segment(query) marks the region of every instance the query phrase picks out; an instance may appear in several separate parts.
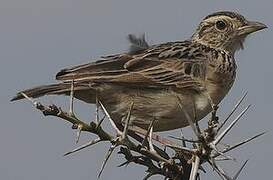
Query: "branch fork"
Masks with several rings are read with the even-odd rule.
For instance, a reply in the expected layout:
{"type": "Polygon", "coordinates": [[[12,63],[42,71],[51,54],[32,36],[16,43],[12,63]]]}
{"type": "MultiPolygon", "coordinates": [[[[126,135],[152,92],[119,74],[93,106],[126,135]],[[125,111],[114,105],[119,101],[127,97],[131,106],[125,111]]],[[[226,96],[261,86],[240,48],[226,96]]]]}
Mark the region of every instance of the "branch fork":
{"type": "MultiPolygon", "coordinates": [[[[175,180],[186,179],[193,180],[200,179],[199,170],[205,171],[201,165],[207,162],[223,180],[236,180],[248,161],[248,159],[233,177],[231,177],[215,162],[221,160],[233,160],[235,159],[225,154],[263,135],[264,132],[240,142],[232,146],[230,145],[226,146],[223,150],[219,150],[217,146],[247,111],[250,107],[250,105],[245,108],[231,123],[227,128],[221,131],[221,130],[246,97],[247,93],[245,93],[222,123],[219,123],[216,113],[219,106],[213,106],[213,109],[211,118],[208,122],[208,127],[202,131],[197,122],[192,120],[183,107],[181,102],[178,106],[184,111],[188,122],[194,133],[197,139],[195,140],[191,140],[184,138],[183,133],[181,138],[170,136],[171,138],[182,141],[182,146],[176,144],[169,140],[165,141],[159,141],[163,146],[171,149],[175,152],[175,156],[169,156],[166,151],[161,149],[153,144],[153,127],[154,121],[151,122],[146,134],[139,143],[131,140],[131,137],[128,137],[130,120],[131,114],[134,104],[133,102],[130,104],[122,131],[117,127],[115,123],[111,118],[104,105],[96,95],[96,121],[93,121],[89,124],[79,119],[75,116],[73,108],[74,84],[73,80],[71,84],[70,103],[69,113],[65,111],[53,104],[46,106],[23,93],[22,94],[24,97],[31,101],[34,106],[43,113],[44,116],[55,116],[72,123],[72,129],[78,129],[76,143],[79,142],[81,132],[83,131],[92,133],[97,135],[98,137],[64,154],[66,156],[74,153],[103,141],[106,141],[111,143],[110,147],[106,154],[97,178],[100,177],[108,161],[114,150],[118,147],[120,147],[118,154],[123,154],[126,161],[118,166],[121,167],[126,166],[133,162],[134,163],[147,167],[147,174],[144,178],[144,180],[158,174],[165,176],[165,179],[170,179],[175,180]],[[114,128],[116,135],[111,134],[103,129],[102,123],[107,116],[111,125],[114,128]],[[99,116],[99,108],[104,115],[100,120],[99,116]],[[193,148],[187,147],[190,142],[193,148]],[[164,156],[160,153],[165,152],[164,156]]],[[[177,102],[180,102],[179,97],[177,102]]]]}

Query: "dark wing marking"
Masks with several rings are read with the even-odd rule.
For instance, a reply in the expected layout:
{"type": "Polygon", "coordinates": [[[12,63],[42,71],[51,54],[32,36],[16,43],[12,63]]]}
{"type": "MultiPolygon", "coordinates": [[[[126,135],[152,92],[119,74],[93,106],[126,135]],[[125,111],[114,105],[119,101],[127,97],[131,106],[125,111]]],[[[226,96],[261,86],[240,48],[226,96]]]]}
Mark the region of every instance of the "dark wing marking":
{"type": "Polygon", "coordinates": [[[193,46],[188,42],[174,42],[151,47],[143,52],[136,55],[124,54],[109,56],[104,60],[79,66],[69,69],[65,69],[59,72],[56,77],[58,80],[69,81],[74,80],[75,82],[88,83],[119,83],[124,84],[127,86],[132,86],[153,87],[162,88],[167,86],[171,86],[179,88],[188,88],[199,89],[204,87],[203,83],[205,78],[206,70],[206,59],[198,49],[198,46],[193,46]]]}

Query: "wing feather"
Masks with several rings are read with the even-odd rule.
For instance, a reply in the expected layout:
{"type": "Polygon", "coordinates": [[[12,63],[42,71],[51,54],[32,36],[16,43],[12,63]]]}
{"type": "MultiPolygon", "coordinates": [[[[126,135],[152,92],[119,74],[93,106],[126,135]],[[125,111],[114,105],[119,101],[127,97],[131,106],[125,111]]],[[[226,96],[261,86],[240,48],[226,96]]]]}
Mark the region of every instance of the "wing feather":
{"type": "Polygon", "coordinates": [[[57,80],[68,81],[74,80],[75,82],[88,83],[121,83],[127,86],[140,86],[147,87],[151,86],[159,88],[170,87],[175,87],[180,89],[187,88],[197,89],[204,88],[204,82],[206,71],[206,58],[200,58],[200,52],[192,51],[192,53],[197,53],[199,54],[198,58],[194,58],[194,54],[190,54],[188,48],[189,43],[178,43],[178,47],[170,48],[171,44],[170,43],[161,45],[163,47],[156,47],[150,48],[145,51],[138,54],[120,54],[107,57],[103,60],[78,66],[68,69],[61,70],[56,76],[57,80]],[[181,57],[176,56],[180,46],[180,53],[181,57]],[[172,53],[172,49],[177,53],[172,53]],[[162,54],[167,54],[169,55],[162,56],[162,54]],[[184,50],[186,55],[183,55],[184,50]]]}

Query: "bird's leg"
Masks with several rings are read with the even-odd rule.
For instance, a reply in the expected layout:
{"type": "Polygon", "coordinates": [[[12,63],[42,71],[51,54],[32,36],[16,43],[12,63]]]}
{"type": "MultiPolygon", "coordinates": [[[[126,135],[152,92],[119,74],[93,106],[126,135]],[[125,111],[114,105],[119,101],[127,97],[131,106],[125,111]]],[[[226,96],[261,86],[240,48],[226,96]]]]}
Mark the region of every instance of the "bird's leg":
{"type": "Polygon", "coordinates": [[[218,122],[219,118],[216,114],[219,107],[217,106],[219,105],[213,104],[212,105],[212,112],[211,121],[211,125],[216,125],[220,122],[219,121],[218,122]]]}
{"type": "Polygon", "coordinates": [[[191,97],[192,101],[193,107],[193,118],[195,123],[196,129],[199,135],[201,135],[201,131],[200,127],[198,123],[196,109],[196,105],[194,101],[192,100],[194,99],[192,95],[192,99],[191,97]]]}
{"type": "Polygon", "coordinates": [[[212,99],[208,93],[206,91],[205,93],[208,99],[212,109],[211,115],[211,119],[208,121],[208,125],[209,127],[213,127],[213,128],[217,126],[218,126],[219,122],[219,120],[218,122],[219,118],[216,114],[218,109],[218,105],[214,103],[212,99]]]}

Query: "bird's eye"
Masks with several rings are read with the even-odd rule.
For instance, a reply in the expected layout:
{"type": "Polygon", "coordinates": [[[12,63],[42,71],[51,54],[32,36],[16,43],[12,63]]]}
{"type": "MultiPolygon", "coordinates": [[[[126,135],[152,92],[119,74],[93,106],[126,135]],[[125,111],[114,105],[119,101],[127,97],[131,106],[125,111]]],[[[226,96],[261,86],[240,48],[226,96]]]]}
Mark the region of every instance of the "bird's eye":
{"type": "Polygon", "coordinates": [[[220,30],[224,30],[226,27],[226,23],[224,21],[220,20],[218,21],[217,21],[215,25],[216,25],[216,28],[220,30]]]}

